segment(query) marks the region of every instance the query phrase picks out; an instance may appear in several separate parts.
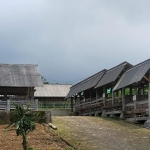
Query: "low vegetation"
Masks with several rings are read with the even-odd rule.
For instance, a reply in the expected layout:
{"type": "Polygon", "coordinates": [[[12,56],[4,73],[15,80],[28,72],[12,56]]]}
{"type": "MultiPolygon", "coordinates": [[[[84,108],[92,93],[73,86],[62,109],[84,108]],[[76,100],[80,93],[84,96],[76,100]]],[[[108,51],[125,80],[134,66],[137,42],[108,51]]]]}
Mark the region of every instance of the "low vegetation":
{"type": "Polygon", "coordinates": [[[15,108],[13,112],[13,119],[11,121],[10,125],[5,128],[7,129],[9,127],[13,128],[10,130],[15,130],[17,136],[21,135],[22,137],[23,143],[22,141],[23,150],[31,149],[30,148],[28,144],[27,138],[27,134],[32,131],[35,130],[35,116],[31,111],[29,108],[29,105],[22,105],[14,104],[15,106],[15,108]]]}

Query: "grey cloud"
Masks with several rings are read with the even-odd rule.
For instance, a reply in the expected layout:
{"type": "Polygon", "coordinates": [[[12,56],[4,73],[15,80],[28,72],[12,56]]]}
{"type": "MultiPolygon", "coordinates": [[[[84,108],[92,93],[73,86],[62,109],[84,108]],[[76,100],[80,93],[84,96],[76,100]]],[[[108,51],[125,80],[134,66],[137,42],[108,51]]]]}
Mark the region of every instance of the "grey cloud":
{"type": "Polygon", "coordinates": [[[138,63],[148,58],[150,53],[149,51],[150,45],[149,38],[150,40],[150,19],[149,21],[150,12],[149,8],[150,2],[148,1],[132,0],[123,1],[111,0],[106,1],[92,0],[58,0],[60,1],[52,0],[37,0],[29,1],[31,0],[22,1],[18,0],[10,1],[7,0],[0,3],[0,45],[1,63],[34,63],[39,64],[41,74],[51,82],[56,82],[60,81],[65,82],[81,80],[105,68],[110,68],[126,60],[134,64],[138,63]]]}

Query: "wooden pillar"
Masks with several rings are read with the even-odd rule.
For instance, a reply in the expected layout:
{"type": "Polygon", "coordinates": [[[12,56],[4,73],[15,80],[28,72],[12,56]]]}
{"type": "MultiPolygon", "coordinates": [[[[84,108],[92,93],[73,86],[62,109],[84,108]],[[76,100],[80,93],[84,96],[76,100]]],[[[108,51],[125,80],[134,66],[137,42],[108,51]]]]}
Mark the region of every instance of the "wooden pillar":
{"type": "Polygon", "coordinates": [[[114,105],[115,97],[115,93],[116,92],[112,91],[112,105],[114,105]]]}
{"type": "Polygon", "coordinates": [[[80,104],[80,102],[79,98],[77,98],[76,94],[74,97],[75,105],[75,107],[74,108],[76,112],[76,106],[80,104]]]}
{"type": "Polygon", "coordinates": [[[122,88],[122,109],[125,113],[125,88],[122,88]]]}
{"type": "Polygon", "coordinates": [[[8,101],[7,100],[7,94],[4,94],[4,100],[8,101]]]}
{"type": "Polygon", "coordinates": [[[81,95],[79,93],[79,102],[81,105],[81,95]]]}
{"type": "MultiPolygon", "coordinates": [[[[149,81],[148,87],[148,104],[149,116],[150,118],[150,83],[149,81]]],[[[150,68],[149,70],[149,79],[150,81],[150,68]]]]}
{"type": "Polygon", "coordinates": [[[145,96],[144,87],[143,85],[143,96],[145,96]]]}
{"type": "Polygon", "coordinates": [[[135,98],[133,98],[134,102],[134,110],[136,110],[137,106],[137,87],[134,87],[134,94],[135,98]]]}
{"type": "Polygon", "coordinates": [[[119,90],[115,91],[115,94],[117,98],[118,96],[118,91],[119,90]]]}
{"type": "Polygon", "coordinates": [[[31,100],[34,100],[34,87],[31,87],[31,100]]]}
{"type": "Polygon", "coordinates": [[[103,99],[104,97],[103,101],[104,107],[106,104],[106,87],[104,85],[103,90],[103,99]]]}
{"type": "Polygon", "coordinates": [[[75,106],[79,104],[79,100],[75,98],[77,97],[75,96],[74,95],[75,105],[75,106]]]}
{"type": "Polygon", "coordinates": [[[144,95],[144,87],[143,85],[141,90],[140,88],[140,95],[144,95]]]}
{"type": "Polygon", "coordinates": [[[36,99],[35,102],[35,110],[38,111],[38,99],[36,99]]]}
{"type": "Polygon", "coordinates": [[[130,87],[130,91],[129,95],[132,95],[132,87],[130,87]]]}
{"type": "Polygon", "coordinates": [[[96,89],[96,100],[97,100],[99,96],[98,91],[98,89],[96,89]]]}
{"type": "Polygon", "coordinates": [[[71,112],[73,112],[73,97],[71,97],[71,112]]]}
{"type": "Polygon", "coordinates": [[[92,93],[90,89],[90,103],[92,100],[92,93]]]}

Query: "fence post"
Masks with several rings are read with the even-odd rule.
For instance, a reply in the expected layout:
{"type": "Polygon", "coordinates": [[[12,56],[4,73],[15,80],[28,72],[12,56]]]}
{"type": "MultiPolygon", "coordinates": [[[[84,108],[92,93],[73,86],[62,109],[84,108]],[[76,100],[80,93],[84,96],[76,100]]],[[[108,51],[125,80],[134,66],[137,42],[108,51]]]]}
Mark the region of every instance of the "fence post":
{"type": "Polygon", "coordinates": [[[38,111],[38,99],[35,99],[35,110],[38,111]]]}
{"type": "Polygon", "coordinates": [[[8,98],[7,102],[7,106],[6,111],[9,112],[10,110],[10,100],[8,98]]]}

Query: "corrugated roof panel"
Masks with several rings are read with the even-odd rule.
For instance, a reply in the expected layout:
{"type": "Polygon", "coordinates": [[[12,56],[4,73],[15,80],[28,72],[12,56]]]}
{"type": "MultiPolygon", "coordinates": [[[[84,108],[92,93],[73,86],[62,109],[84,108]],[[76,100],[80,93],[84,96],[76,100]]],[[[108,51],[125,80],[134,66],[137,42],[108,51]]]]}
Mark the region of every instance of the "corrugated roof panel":
{"type": "Polygon", "coordinates": [[[8,64],[0,64],[0,86],[13,87],[29,87],[42,86],[43,84],[41,78],[40,71],[39,73],[38,65],[34,65],[30,64],[31,65],[21,64],[12,64],[14,65],[8,64]]]}
{"type": "Polygon", "coordinates": [[[35,97],[66,97],[66,96],[68,93],[72,85],[68,84],[44,84],[43,87],[37,87],[35,88],[36,90],[34,94],[35,97]]]}
{"type": "Polygon", "coordinates": [[[120,79],[116,85],[113,90],[114,90],[114,91],[123,87],[125,87],[134,83],[141,81],[141,80],[149,69],[150,67],[150,59],[148,60],[147,60],[137,65],[125,72],[121,79],[120,79]]]}
{"type": "Polygon", "coordinates": [[[86,90],[96,86],[99,80],[102,78],[106,71],[106,69],[103,70],[92,76],[80,82],[72,87],[69,92],[66,98],[72,96],[73,96],[73,95],[86,90]]]}
{"type": "Polygon", "coordinates": [[[128,64],[128,68],[129,67],[133,66],[127,62],[124,62],[120,64],[115,67],[113,67],[113,68],[108,70],[99,82],[95,88],[97,88],[107,84],[115,81],[121,73],[127,64],[128,64]]]}

